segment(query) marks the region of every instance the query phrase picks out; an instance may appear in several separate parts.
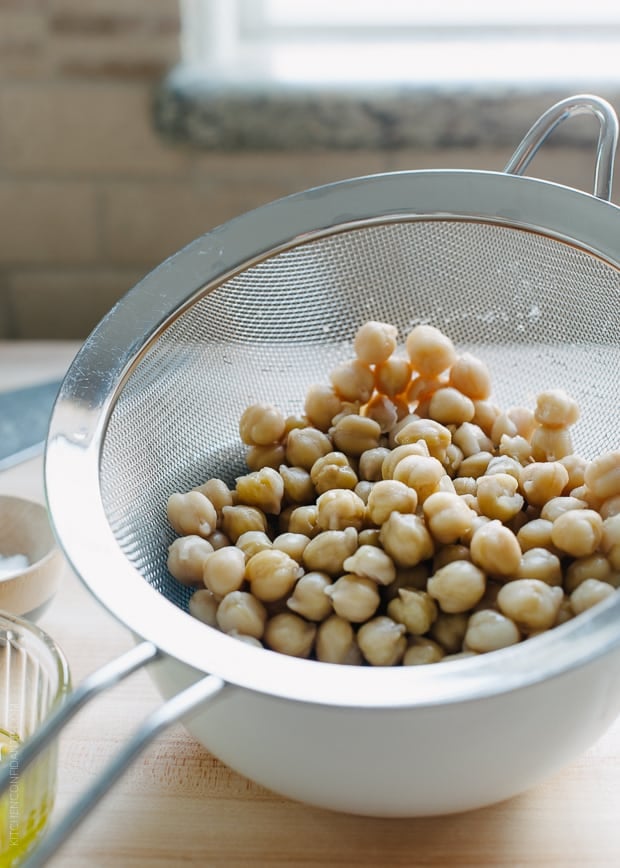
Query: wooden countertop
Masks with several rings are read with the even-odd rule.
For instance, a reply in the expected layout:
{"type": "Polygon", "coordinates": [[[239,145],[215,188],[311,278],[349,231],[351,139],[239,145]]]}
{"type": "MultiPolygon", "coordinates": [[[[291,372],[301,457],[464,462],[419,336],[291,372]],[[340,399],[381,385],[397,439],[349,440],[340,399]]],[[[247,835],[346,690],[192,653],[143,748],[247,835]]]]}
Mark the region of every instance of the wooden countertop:
{"type": "MultiPolygon", "coordinates": [[[[332,813],[285,800],[244,779],[220,763],[177,724],[150,746],[50,863],[55,868],[147,868],[172,868],[187,865],[231,866],[504,866],[570,866],[589,868],[620,866],[620,718],[609,732],[579,760],[531,792],[489,808],[455,816],[400,820],[370,819],[332,813]]],[[[80,713],[61,738],[57,812],[80,793],[111,754],[160,700],[145,670],[100,697],[80,713]]],[[[129,632],[111,617],[68,570],[60,591],[38,623],[60,643],[69,661],[74,683],[133,645],[129,632]]],[[[0,389],[61,375],[78,346],[71,343],[0,343],[0,389]]],[[[41,459],[35,459],[0,473],[0,492],[43,499],[41,459]]]]}

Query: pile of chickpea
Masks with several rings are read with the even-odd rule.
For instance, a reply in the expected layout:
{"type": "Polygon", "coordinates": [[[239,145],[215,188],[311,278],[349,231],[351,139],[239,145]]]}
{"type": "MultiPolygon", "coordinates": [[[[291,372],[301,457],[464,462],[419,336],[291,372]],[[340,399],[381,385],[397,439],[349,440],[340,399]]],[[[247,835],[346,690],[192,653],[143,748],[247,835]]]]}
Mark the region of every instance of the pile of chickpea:
{"type": "Polygon", "coordinates": [[[178,581],[195,588],[188,607],[195,617],[243,641],[287,654],[331,663],[386,666],[426,664],[504,648],[567,621],[611,595],[620,584],[620,449],[588,461],[573,453],[570,428],[580,416],[577,404],[561,389],[539,393],[533,410],[519,406],[501,410],[492,399],[490,371],[477,356],[457,352],[448,336],[428,324],[414,327],[399,352],[397,330],[392,324],[370,321],[361,326],[354,338],[355,357],[332,370],[327,384],[312,386],[306,395],[303,415],[286,417],[274,406],[256,403],[245,410],[238,426],[247,451],[248,474],[238,477],[233,491],[221,479],[210,479],[191,491],[169,496],[167,518],[178,536],[169,547],[168,570],[178,581]]]}

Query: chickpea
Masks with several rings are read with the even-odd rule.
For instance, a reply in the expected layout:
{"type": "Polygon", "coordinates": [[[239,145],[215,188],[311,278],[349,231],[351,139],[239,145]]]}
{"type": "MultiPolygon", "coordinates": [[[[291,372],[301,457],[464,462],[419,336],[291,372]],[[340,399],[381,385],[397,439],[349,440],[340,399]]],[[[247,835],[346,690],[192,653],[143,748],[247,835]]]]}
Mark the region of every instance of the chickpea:
{"type": "Polygon", "coordinates": [[[254,637],[243,634],[236,630],[230,630],[226,635],[236,639],[248,645],[259,648],[264,648],[263,643],[258,639],[254,637]]]}
{"type": "Polygon", "coordinates": [[[437,328],[429,325],[418,325],[407,335],[405,343],[407,352],[414,369],[425,376],[436,376],[451,366],[456,360],[456,353],[451,340],[437,328]]]}
{"type": "Polygon", "coordinates": [[[443,463],[448,474],[454,479],[459,471],[462,462],[464,458],[463,454],[459,447],[452,443],[446,448],[446,456],[443,463]]]}
{"type": "Polygon", "coordinates": [[[203,571],[203,579],[205,587],[212,592],[215,596],[220,598],[233,591],[240,589],[245,579],[245,555],[243,551],[235,546],[227,546],[213,552],[205,561],[203,571]]]}
{"type": "Polygon", "coordinates": [[[478,478],[477,485],[477,499],[481,513],[492,519],[497,519],[503,522],[508,521],[521,511],[524,501],[523,497],[517,492],[518,482],[513,476],[503,473],[498,473],[478,478]]]}
{"type": "Polygon", "coordinates": [[[403,657],[402,663],[407,666],[414,665],[423,665],[438,662],[444,657],[444,650],[438,643],[426,637],[414,636],[409,639],[408,646],[403,657]]]}
{"type": "Polygon", "coordinates": [[[452,442],[459,447],[466,459],[479,453],[485,453],[491,455],[494,447],[491,440],[478,425],[471,422],[463,422],[456,430],[452,438],[452,442]]]}
{"type": "Polygon", "coordinates": [[[354,492],[362,501],[366,505],[371,492],[373,487],[374,487],[375,483],[364,480],[361,480],[355,487],[354,492]]]}
{"type": "Polygon", "coordinates": [[[396,568],[394,563],[387,553],[380,548],[370,545],[361,545],[354,553],[344,561],[343,567],[348,572],[368,578],[380,585],[388,586],[396,579],[396,568]]]}
{"type": "Polygon", "coordinates": [[[587,507],[595,510],[599,512],[603,502],[600,498],[598,498],[585,484],[575,488],[570,491],[568,496],[576,498],[583,501],[587,507]]]}
{"type": "MultiPolygon", "coordinates": [[[[295,561],[301,565],[304,551],[310,540],[306,535],[292,532],[285,532],[275,537],[272,544],[273,548],[284,552],[295,561]]],[[[238,540],[237,545],[240,545],[238,540]]]]}
{"type": "Polygon", "coordinates": [[[416,412],[419,417],[426,415],[425,410],[431,397],[437,389],[448,385],[448,378],[443,374],[439,376],[428,377],[423,375],[416,375],[412,370],[412,377],[406,390],[405,395],[407,402],[412,405],[416,404],[416,412]]]}
{"type": "Polygon", "coordinates": [[[488,399],[491,393],[491,377],[487,366],[482,360],[469,353],[464,353],[456,358],[450,369],[449,380],[450,385],[474,401],[482,401],[488,399]]]}
{"type": "Polygon", "coordinates": [[[517,436],[521,436],[528,441],[537,426],[536,420],[533,411],[527,408],[520,406],[516,406],[508,409],[506,415],[510,421],[515,425],[517,436]]]}
{"type": "Polygon", "coordinates": [[[190,614],[194,617],[212,627],[217,627],[216,613],[218,608],[218,601],[210,590],[203,588],[194,592],[190,598],[188,606],[190,614]]]}
{"type": "Polygon", "coordinates": [[[358,359],[354,359],[340,364],[330,372],[330,381],[337,396],[347,401],[366,403],[370,398],[374,389],[374,373],[370,367],[358,359]]]}
{"type": "Polygon", "coordinates": [[[294,613],[280,613],[270,618],[267,622],[264,633],[264,640],[267,646],[272,650],[292,656],[303,658],[310,657],[316,634],[316,627],[294,613]]]}
{"type": "Polygon", "coordinates": [[[316,656],[319,661],[339,664],[358,665],[362,662],[362,658],[354,631],[349,621],[337,615],[332,615],[319,625],[316,637],[316,656]]]}
{"type": "Polygon", "coordinates": [[[433,537],[437,542],[447,544],[456,542],[471,529],[475,515],[459,495],[445,492],[437,492],[432,494],[424,501],[423,510],[427,525],[433,537]]]}
{"type": "Polygon", "coordinates": [[[500,444],[501,440],[504,436],[511,438],[518,436],[518,429],[516,423],[505,413],[501,413],[496,419],[492,427],[490,436],[492,441],[496,446],[500,444]]]}
{"type": "Polygon", "coordinates": [[[335,392],[331,385],[311,385],[306,394],[304,408],[307,417],[313,427],[325,433],[331,427],[333,418],[341,412],[343,407],[343,401],[335,392]]]}
{"type": "Polygon", "coordinates": [[[542,508],[540,513],[540,517],[546,520],[553,522],[560,516],[566,512],[576,510],[582,510],[587,508],[587,503],[584,501],[572,496],[563,496],[550,499],[542,508]]]}
{"type": "Polygon", "coordinates": [[[430,630],[430,637],[439,644],[447,654],[454,654],[460,651],[462,647],[468,624],[468,615],[464,613],[447,613],[440,611],[430,630]]]}
{"type": "Polygon", "coordinates": [[[436,600],[443,611],[452,614],[466,612],[475,606],[483,596],[486,584],[486,578],[483,572],[472,563],[468,561],[453,561],[442,568],[429,578],[427,585],[428,593],[436,600]]]}
{"type": "Polygon", "coordinates": [[[286,460],[289,465],[310,471],[313,465],[317,459],[333,451],[333,444],[328,435],[313,427],[301,429],[294,429],[288,434],[286,446],[286,460]]]}
{"type": "Polygon", "coordinates": [[[278,468],[283,483],[284,493],[284,499],[289,502],[306,505],[310,504],[314,501],[315,493],[314,486],[309,472],[305,469],[297,467],[290,467],[282,463],[278,468]]]}
{"type": "Polygon", "coordinates": [[[500,455],[491,458],[486,468],[485,475],[506,474],[512,476],[518,481],[520,480],[522,471],[522,465],[515,459],[507,455],[500,455]]]}
{"type": "Polygon", "coordinates": [[[569,478],[566,468],[559,462],[535,462],[522,468],[520,476],[521,489],[529,504],[541,507],[553,498],[561,496],[569,478]]]}
{"type": "Polygon", "coordinates": [[[437,617],[438,613],[437,605],[431,595],[426,591],[408,588],[401,588],[398,592],[398,596],[389,601],[387,608],[387,614],[396,622],[404,625],[408,633],[414,635],[421,635],[426,634],[437,617]]]}
{"type": "Polygon", "coordinates": [[[206,559],[214,550],[208,541],[197,535],[191,535],[176,538],[168,548],[167,567],[170,573],[179,581],[188,586],[202,587],[203,566],[206,559]]]}
{"type": "Polygon", "coordinates": [[[416,455],[410,455],[402,459],[396,466],[394,470],[394,480],[401,482],[414,490],[417,494],[418,502],[423,503],[426,498],[436,491],[441,479],[446,475],[445,469],[436,458],[416,455]]]}
{"type": "Polygon", "coordinates": [[[222,511],[222,529],[228,538],[234,542],[245,532],[254,530],[266,532],[267,528],[267,520],[265,514],[259,509],[255,507],[247,505],[225,506],[222,511]]]}
{"type": "Polygon", "coordinates": [[[218,605],[216,616],[218,627],[224,632],[229,633],[234,630],[245,635],[252,636],[258,639],[262,638],[267,617],[267,612],[262,602],[250,593],[237,590],[226,595],[218,605]]]}
{"type": "Polygon", "coordinates": [[[281,465],[285,458],[285,448],[282,443],[263,446],[250,446],[247,451],[245,458],[247,466],[250,471],[258,471],[265,467],[276,469],[281,465]]]}
{"type": "Polygon", "coordinates": [[[291,414],[285,418],[285,439],[291,430],[309,427],[312,427],[310,421],[306,415],[302,414],[291,414]]]}
{"type": "Polygon", "coordinates": [[[575,488],[584,485],[585,481],[585,472],[589,462],[584,458],[575,454],[570,454],[559,460],[559,463],[566,469],[568,476],[568,481],[562,494],[567,495],[575,488]]]}
{"type": "MultiPolygon", "coordinates": [[[[466,457],[462,461],[459,470],[459,475],[467,478],[471,478],[476,480],[486,474],[490,463],[494,455],[490,452],[482,451],[466,457]]],[[[474,489],[477,491],[477,484],[474,489]]]]}
{"type": "Polygon", "coordinates": [[[375,387],[382,394],[392,397],[399,395],[405,391],[410,382],[412,373],[410,363],[408,359],[396,356],[392,356],[379,365],[375,368],[375,387]]]}
{"type": "Polygon", "coordinates": [[[297,581],[292,594],[286,602],[289,609],[311,621],[322,621],[332,613],[332,604],[324,590],[333,583],[327,573],[313,571],[305,574],[297,581]]]}
{"type": "Polygon", "coordinates": [[[572,438],[567,428],[553,428],[545,426],[540,426],[534,430],[531,439],[531,454],[535,461],[557,461],[567,456],[573,452],[572,438]]]}
{"type": "Polygon", "coordinates": [[[239,503],[256,507],[266,514],[279,514],[284,493],[284,484],[280,475],[274,468],[264,466],[261,470],[236,478],[236,490],[239,503]]]}
{"type": "Polygon", "coordinates": [[[317,493],[321,494],[331,489],[354,489],[358,481],[357,475],[353,469],[349,460],[343,452],[330,452],[315,461],[310,471],[310,478],[317,493]]]}
{"type": "Polygon", "coordinates": [[[222,531],[217,529],[211,533],[207,539],[207,540],[214,550],[217,550],[223,547],[231,544],[231,541],[227,535],[222,531]]]}
{"type": "Polygon", "coordinates": [[[344,574],[331,585],[325,588],[324,592],[331,600],[335,613],[353,623],[362,623],[368,620],[375,614],[380,602],[380,597],[376,582],[354,574],[344,574]]]}
{"type": "Polygon", "coordinates": [[[620,514],[620,495],[615,495],[603,501],[599,511],[604,520],[620,514]]]}
{"type": "Polygon", "coordinates": [[[435,554],[432,565],[432,572],[434,573],[444,566],[455,561],[471,561],[470,550],[466,545],[460,544],[449,544],[441,547],[435,554]]]}
{"type": "Polygon", "coordinates": [[[476,530],[471,540],[470,549],[473,563],[490,576],[501,578],[509,578],[515,576],[519,568],[521,560],[521,550],[515,534],[496,520],[492,520],[476,530]]]}
{"type": "Polygon", "coordinates": [[[359,401],[349,402],[343,401],[342,409],[340,413],[333,417],[332,422],[332,428],[342,419],[349,415],[359,415],[363,406],[363,402],[359,401]]]}
{"type": "Polygon", "coordinates": [[[428,457],[430,453],[426,444],[423,440],[412,444],[405,444],[398,446],[391,450],[389,455],[386,456],[382,465],[382,478],[386,480],[394,478],[394,471],[398,463],[405,457],[412,455],[419,455],[428,457]]]}
{"type": "Polygon", "coordinates": [[[589,490],[598,498],[603,500],[620,495],[620,450],[604,453],[593,460],[587,467],[584,474],[584,481],[589,490]]]}
{"type": "Polygon", "coordinates": [[[208,498],[199,491],[192,491],[185,493],[173,493],[167,500],[167,516],[170,524],[178,535],[196,535],[206,538],[216,529],[218,519],[216,509],[208,498]]]}
{"type": "Polygon", "coordinates": [[[395,580],[389,585],[384,587],[382,594],[383,598],[388,604],[390,600],[397,598],[400,589],[405,588],[412,590],[425,590],[430,571],[426,564],[420,563],[416,567],[406,568],[397,568],[395,580]]]}
{"type": "Polygon", "coordinates": [[[363,480],[375,482],[383,479],[382,468],[384,460],[392,451],[386,447],[376,447],[361,453],[359,460],[359,474],[360,480],[363,480]]]}
{"type": "Polygon", "coordinates": [[[603,521],[597,512],[587,509],[579,509],[566,511],[554,521],[551,536],[553,544],[562,551],[575,557],[581,557],[593,554],[598,547],[603,535],[603,521]]]}
{"type": "Polygon", "coordinates": [[[541,392],[537,397],[534,415],[536,420],[540,425],[553,429],[562,429],[574,424],[579,419],[579,409],[577,404],[563,389],[555,389],[541,392]]]}
{"type": "Polygon", "coordinates": [[[376,547],[380,547],[380,528],[368,527],[370,528],[365,528],[358,533],[358,546],[366,545],[376,547]]]}
{"type": "Polygon", "coordinates": [[[306,570],[327,572],[331,576],[337,576],[342,572],[344,561],[351,556],[358,546],[357,533],[354,528],[349,527],[344,530],[330,531],[324,531],[317,534],[305,548],[303,556],[303,563],[306,570]]]}
{"type": "Polygon", "coordinates": [[[606,555],[613,569],[620,572],[620,515],[614,515],[604,520],[602,526],[601,549],[606,555]]]}
{"type": "Polygon", "coordinates": [[[258,599],[265,602],[269,602],[278,600],[290,593],[298,579],[302,576],[304,571],[300,568],[299,564],[284,552],[276,549],[268,549],[259,552],[251,557],[248,561],[245,569],[246,577],[250,584],[252,594],[258,599]]]}
{"type": "Polygon", "coordinates": [[[392,666],[402,661],[407,645],[407,640],[405,636],[405,627],[386,616],[378,616],[364,623],[358,630],[357,639],[359,647],[364,657],[372,666],[392,666]]]}
{"type": "Polygon", "coordinates": [[[227,485],[223,480],[216,478],[211,478],[201,485],[193,489],[205,495],[211,502],[219,516],[223,507],[233,505],[234,501],[233,494],[227,485]]]}
{"type": "MultiPolygon", "coordinates": [[[[368,418],[375,422],[378,426],[381,434],[385,434],[391,431],[398,421],[400,408],[400,404],[386,396],[379,394],[375,394],[363,408],[362,417],[368,418]]],[[[355,447],[357,450],[359,447],[356,442],[355,447]]]]}
{"type": "Polygon", "coordinates": [[[551,540],[552,521],[540,518],[528,522],[521,527],[517,533],[517,539],[523,552],[533,548],[545,548],[549,549],[552,545],[551,540]]]}
{"type": "Polygon", "coordinates": [[[576,616],[580,614],[616,593],[616,589],[607,583],[590,577],[580,584],[570,595],[570,604],[576,616]]]}
{"type": "Polygon", "coordinates": [[[432,558],[434,551],[434,545],[431,537],[423,521],[416,515],[393,512],[381,527],[380,540],[384,549],[392,558],[398,567],[415,567],[419,562],[432,558]]]}
{"type": "Polygon", "coordinates": [[[330,434],[336,447],[349,455],[358,456],[370,449],[378,447],[382,431],[380,424],[371,418],[355,414],[350,414],[338,420],[330,430],[330,434]]]}
{"type": "Polygon", "coordinates": [[[501,411],[494,403],[487,399],[481,400],[474,400],[474,407],[475,413],[472,422],[481,429],[486,436],[490,438],[493,426],[497,418],[501,415],[501,411]]]}
{"type": "Polygon", "coordinates": [[[424,441],[431,456],[440,461],[445,460],[447,447],[453,442],[450,430],[433,419],[416,419],[401,428],[395,438],[398,445],[406,445],[424,441]]]}
{"type": "Polygon", "coordinates": [[[392,354],[396,348],[397,342],[397,330],[394,325],[376,321],[367,321],[356,332],[353,345],[355,353],[358,359],[366,364],[380,364],[386,361],[392,354]]]}
{"type": "Polygon", "coordinates": [[[333,489],[321,494],[317,500],[317,525],[322,530],[343,530],[348,527],[353,527],[359,531],[362,527],[364,520],[366,508],[362,499],[352,491],[343,489],[333,489]]]}
{"type": "Polygon", "coordinates": [[[477,482],[475,478],[470,476],[458,476],[453,481],[455,492],[460,496],[467,495],[475,498],[477,489],[477,482]]]}
{"type": "Polygon", "coordinates": [[[281,411],[272,405],[264,403],[256,403],[247,407],[240,418],[239,425],[239,431],[242,442],[250,446],[264,446],[276,443],[281,439],[285,430],[285,419],[281,411]]]}
{"type": "Polygon", "coordinates": [[[311,538],[315,536],[319,533],[318,522],[318,512],[316,504],[295,507],[290,511],[286,528],[283,532],[299,533],[311,538]]]}
{"type": "Polygon", "coordinates": [[[239,536],[235,544],[236,548],[242,551],[246,559],[262,550],[272,548],[272,542],[269,536],[264,531],[249,531],[239,536]]]}
{"type": "Polygon", "coordinates": [[[429,401],[429,417],[443,424],[460,424],[471,421],[474,415],[474,405],[471,399],[453,387],[449,386],[436,390],[429,401]]]}
{"type": "Polygon", "coordinates": [[[484,653],[496,650],[516,644],[522,639],[519,629],[513,621],[500,612],[490,609],[484,609],[473,613],[469,619],[466,633],[464,639],[464,643],[467,648],[478,653],[484,653]]]}
{"type": "Polygon", "coordinates": [[[544,548],[532,548],[523,553],[517,575],[518,578],[528,578],[537,579],[545,582],[550,585],[562,585],[562,572],[560,559],[556,555],[544,548]]]}
{"type": "Polygon", "coordinates": [[[497,601],[500,611],[520,628],[527,632],[534,630],[548,630],[554,625],[564,594],[561,587],[551,586],[546,583],[536,579],[517,579],[504,585],[498,594],[497,601]]]}
{"type": "Polygon", "coordinates": [[[610,584],[615,584],[610,563],[605,556],[600,553],[595,553],[591,555],[573,560],[566,570],[564,581],[564,588],[566,593],[570,594],[582,583],[590,578],[610,584]]]}
{"type": "MultiPolygon", "coordinates": [[[[528,464],[532,460],[533,450],[531,443],[525,438],[517,434],[511,437],[507,435],[502,435],[499,444],[499,455],[511,457],[522,465],[528,464]]],[[[540,457],[535,460],[545,460],[540,457]]],[[[551,456],[549,460],[553,460],[551,456]]]]}

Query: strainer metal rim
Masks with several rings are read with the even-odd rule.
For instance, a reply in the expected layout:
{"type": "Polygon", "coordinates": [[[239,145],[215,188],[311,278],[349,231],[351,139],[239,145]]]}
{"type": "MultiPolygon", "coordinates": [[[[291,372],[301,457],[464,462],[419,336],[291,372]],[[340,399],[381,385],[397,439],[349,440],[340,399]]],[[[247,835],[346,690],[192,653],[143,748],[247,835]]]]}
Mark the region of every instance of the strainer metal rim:
{"type": "Polygon", "coordinates": [[[386,708],[419,706],[470,700],[520,688],[566,672],[620,646],[620,599],[614,599],[547,634],[508,649],[440,666],[379,668],[338,666],[297,659],[249,646],[209,628],[187,615],[152,588],[126,558],[110,530],[101,502],[99,468],[106,423],[122,383],[152,341],[183,306],[236,271],[279,250],[333,233],[340,226],[362,226],[391,219],[445,219],[490,221],[543,234],[593,253],[618,268],[620,260],[620,209],[589,194],[550,182],[493,172],[439,169],[375,175],[338,182],[298,193],[248,212],[198,238],[152,271],[110,311],[85,342],[66,375],[52,415],[45,453],[45,486],[53,526],[70,564],[98,600],[135,634],[154,643],[164,653],[194,668],[197,676],[209,671],[231,684],[283,698],[341,706],[386,708]]]}

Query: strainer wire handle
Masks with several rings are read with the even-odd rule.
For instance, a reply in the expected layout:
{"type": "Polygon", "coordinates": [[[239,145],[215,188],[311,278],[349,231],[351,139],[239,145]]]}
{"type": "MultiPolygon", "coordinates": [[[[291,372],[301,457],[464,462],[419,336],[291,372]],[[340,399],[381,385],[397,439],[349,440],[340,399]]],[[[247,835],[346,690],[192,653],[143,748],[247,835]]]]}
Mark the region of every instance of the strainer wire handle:
{"type": "Polygon", "coordinates": [[[588,94],[580,94],[560,101],[548,109],[531,127],[511,157],[504,170],[508,174],[522,175],[539,149],[549,136],[563,121],[574,115],[588,113],[594,114],[599,123],[599,136],[597,145],[593,193],[596,197],[607,201],[611,199],[615,155],[618,142],[619,123],[616,113],[611,105],[605,100],[597,96],[588,94]]]}

